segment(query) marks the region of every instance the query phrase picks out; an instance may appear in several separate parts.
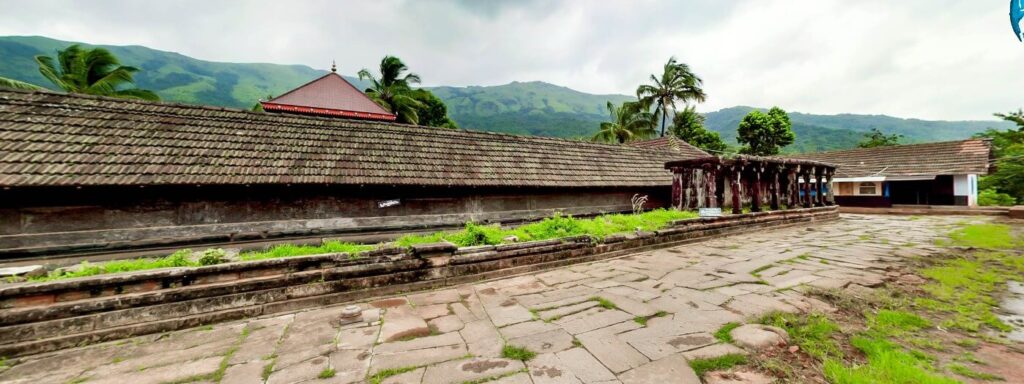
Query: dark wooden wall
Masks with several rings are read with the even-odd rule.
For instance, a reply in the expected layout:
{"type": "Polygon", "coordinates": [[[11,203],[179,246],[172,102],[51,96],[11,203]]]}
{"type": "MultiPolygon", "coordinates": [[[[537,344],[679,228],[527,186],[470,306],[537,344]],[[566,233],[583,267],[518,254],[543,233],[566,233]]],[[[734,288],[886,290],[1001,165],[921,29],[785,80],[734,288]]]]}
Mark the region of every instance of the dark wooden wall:
{"type": "Polygon", "coordinates": [[[415,187],[321,185],[257,186],[151,186],[143,187],[16,188],[0,191],[0,257],[18,254],[25,250],[56,253],[93,248],[107,249],[145,247],[157,244],[180,244],[384,230],[420,229],[457,225],[469,221],[488,223],[530,220],[548,216],[557,211],[575,215],[630,211],[630,198],[636,193],[649,195],[648,208],[668,206],[671,190],[669,185],[658,188],[528,188],[415,187]],[[398,205],[380,209],[378,202],[398,198],[398,205]]]}

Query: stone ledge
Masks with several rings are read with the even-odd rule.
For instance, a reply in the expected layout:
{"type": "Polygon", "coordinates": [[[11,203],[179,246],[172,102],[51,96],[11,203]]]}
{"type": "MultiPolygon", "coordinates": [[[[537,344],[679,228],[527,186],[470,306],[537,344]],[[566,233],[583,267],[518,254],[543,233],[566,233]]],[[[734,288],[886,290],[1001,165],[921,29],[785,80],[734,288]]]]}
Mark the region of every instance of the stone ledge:
{"type": "Polygon", "coordinates": [[[651,249],[678,245],[712,236],[748,230],[839,218],[835,206],[686,221],[648,236],[624,235],[610,242],[595,243],[587,236],[516,244],[512,247],[477,247],[458,249],[448,246],[428,248],[444,262],[413,257],[405,253],[351,260],[345,254],[309,256],[244,263],[246,267],[223,265],[186,269],[135,274],[133,278],[160,276],[172,281],[202,271],[210,276],[235,274],[257,265],[270,273],[260,274],[248,270],[252,277],[199,284],[165,286],[163,278],[152,280],[160,285],[149,291],[93,296],[94,289],[106,289],[101,284],[123,281],[101,277],[80,279],[73,284],[59,281],[35,284],[35,290],[9,296],[7,300],[26,300],[53,293],[43,287],[59,287],[66,296],[77,286],[90,291],[78,291],[77,299],[33,306],[0,310],[0,356],[14,356],[55,350],[79,343],[103,341],[259,314],[283,312],[322,305],[339,304],[397,292],[459,284],[609,258],[651,249]]]}

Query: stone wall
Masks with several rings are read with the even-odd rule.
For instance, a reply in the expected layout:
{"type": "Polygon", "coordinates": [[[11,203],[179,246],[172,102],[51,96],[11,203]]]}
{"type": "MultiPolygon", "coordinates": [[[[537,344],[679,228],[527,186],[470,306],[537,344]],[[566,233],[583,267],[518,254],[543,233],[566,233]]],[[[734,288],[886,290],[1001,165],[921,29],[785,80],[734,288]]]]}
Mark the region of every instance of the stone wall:
{"type": "Polygon", "coordinates": [[[17,188],[0,191],[0,258],[91,251],[106,251],[187,244],[226,243],[290,237],[385,231],[405,231],[457,226],[469,221],[488,223],[525,221],[549,216],[558,211],[576,216],[631,211],[630,197],[637,193],[650,196],[647,208],[668,206],[670,186],[658,188],[472,188],[321,186],[302,186],[190,186],[47,188],[17,188]]]}
{"type": "Polygon", "coordinates": [[[234,263],[194,268],[176,268],[44,282],[0,285],[0,356],[15,356],[44,352],[90,343],[190,327],[208,323],[354,301],[406,291],[436,288],[608,258],[649,249],[672,246],[711,236],[838,218],[836,206],[676,221],[673,225],[655,232],[610,236],[599,242],[586,236],[503,245],[456,248],[449,243],[427,244],[407,249],[390,248],[371,251],[354,258],[346,254],[330,254],[234,263]]]}

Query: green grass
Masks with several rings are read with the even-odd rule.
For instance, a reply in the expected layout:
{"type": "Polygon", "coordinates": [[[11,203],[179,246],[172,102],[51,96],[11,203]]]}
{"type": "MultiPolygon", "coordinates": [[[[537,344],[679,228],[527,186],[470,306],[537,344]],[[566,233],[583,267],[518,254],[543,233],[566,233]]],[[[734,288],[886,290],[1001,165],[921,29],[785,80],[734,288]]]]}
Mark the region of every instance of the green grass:
{"type": "Polygon", "coordinates": [[[865,354],[867,360],[866,364],[846,366],[837,360],[827,359],[824,364],[824,372],[829,381],[835,384],[899,383],[904,384],[951,384],[960,382],[946,377],[935,371],[930,360],[921,356],[906,351],[901,347],[886,340],[861,336],[856,336],[851,341],[852,345],[865,354]]]}
{"type": "Polygon", "coordinates": [[[988,223],[986,224],[979,224],[967,225],[953,231],[950,235],[951,240],[954,245],[993,249],[1007,249],[1022,246],[1022,241],[1011,234],[1009,225],[988,223]]]}
{"type": "Polygon", "coordinates": [[[894,310],[881,310],[876,314],[868,317],[868,332],[884,337],[894,337],[899,336],[931,326],[931,322],[915,314],[909,312],[894,310]]]}
{"type": "Polygon", "coordinates": [[[595,301],[597,302],[599,307],[606,309],[616,309],[617,307],[614,303],[609,300],[602,297],[595,297],[597,296],[590,298],[591,301],[595,301]]]}
{"type": "Polygon", "coordinates": [[[527,361],[535,357],[536,353],[526,348],[507,344],[502,347],[502,357],[515,360],[527,361]]]}
{"type": "Polygon", "coordinates": [[[820,360],[824,360],[828,358],[843,358],[843,353],[837,342],[833,339],[833,335],[840,331],[839,326],[820,313],[814,313],[807,315],[800,315],[776,312],[764,316],[759,322],[764,324],[778,327],[786,330],[793,342],[801,348],[807,354],[820,360]]]}
{"type": "Polygon", "coordinates": [[[245,261],[310,255],[334,253],[347,253],[354,256],[361,252],[372,250],[378,246],[372,245],[356,244],[337,241],[327,241],[319,246],[310,246],[286,244],[274,246],[267,250],[263,251],[246,252],[239,255],[240,259],[245,261]]]}
{"type": "MultiPolygon", "coordinates": [[[[537,222],[510,229],[503,229],[499,227],[467,223],[462,231],[441,232],[425,235],[408,235],[398,238],[393,244],[402,247],[445,240],[460,246],[486,245],[501,244],[507,236],[516,236],[520,241],[543,240],[581,235],[587,235],[602,239],[611,234],[629,232],[639,229],[649,231],[663,228],[673,221],[698,217],[694,212],[660,209],[637,214],[609,214],[590,219],[579,219],[558,214],[537,222]]],[[[110,261],[96,264],[83,262],[73,270],[64,270],[43,276],[30,278],[31,281],[46,281],[127,272],[177,267],[194,267],[217,264],[228,261],[224,258],[225,252],[221,249],[206,249],[196,261],[191,260],[192,251],[185,248],[165,257],[110,261]]],[[[238,255],[239,260],[247,261],[333,253],[346,253],[355,258],[359,253],[377,248],[379,245],[358,244],[336,241],[326,241],[320,246],[287,244],[277,245],[265,250],[245,252],[238,255]]]]}
{"type": "Polygon", "coordinates": [[[600,239],[612,234],[630,232],[637,230],[651,231],[663,228],[676,220],[695,218],[697,214],[693,212],[662,209],[657,209],[639,214],[615,214],[603,215],[590,219],[581,219],[558,214],[540,221],[513,228],[503,229],[496,225],[482,225],[467,223],[463,230],[451,232],[440,232],[424,235],[405,235],[395,241],[396,245],[404,247],[416,244],[437,242],[444,240],[460,246],[492,245],[501,244],[504,237],[515,236],[520,241],[536,241],[582,235],[587,235],[600,239]]]}
{"type": "Polygon", "coordinates": [[[33,281],[46,281],[91,276],[104,274],[128,272],[163,268],[182,267],[192,267],[199,266],[199,263],[188,259],[191,254],[191,250],[185,249],[176,252],[168,256],[154,259],[144,259],[122,260],[111,261],[95,264],[83,261],[76,270],[63,270],[60,272],[54,271],[44,276],[29,278],[33,281]]]}
{"type": "Polygon", "coordinates": [[[699,378],[708,372],[722,370],[726,370],[738,365],[746,364],[748,360],[746,356],[741,354],[727,354],[719,357],[704,359],[698,359],[690,360],[689,364],[699,378]]]}
{"type": "Polygon", "coordinates": [[[325,368],[318,374],[318,378],[321,379],[326,379],[334,377],[336,373],[335,369],[331,368],[325,368]]]}
{"type": "Polygon", "coordinates": [[[947,367],[950,371],[964,377],[981,380],[991,381],[1000,380],[1005,380],[1000,376],[982,372],[978,372],[971,369],[961,364],[955,363],[953,364],[949,364],[947,367]]]}
{"type": "MultiPolygon", "coordinates": [[[[218,264],[226,261],[223,257],[224,253],[223,249],[208,249],[195,261],[191,260],[192,250],[184,249],[164,257],[109,261],[100,263],[91,263],[84,261],[72,270],[55,271],[43,276],[30,278],[31,281],[48,281],[108,274],[178,267],[195,267],[218,264]]],[[[242,253],[238,257],[244,261],[318,254],[335,253],[348,253],[352,255],[376,248],[372,245],[364,245],[334,241],[328,241],[319,246],[304,246],[287,244],[275,246],[267,250],[242,253]]]]}
{"type": "Polygon", "coordinates": [[[714,337],[718,340],[726,343],[730,343],[734,340],[731,335],[731,331],[742,325],[736,322],[731,322],[725,324],[721,327],[714,333],[714,337]]]}
{"type": "Polygon", "coordinates": [[[418,366],[409,366],[405,367],[385,369],[380,371],[369,377],[368,381],[372,384],[379,384],[386,378],[409,372],[415,370],[419,368],[418,366]]]}
{"type": "Polygon", "coordinates": [[[634,321],[644,327],[646,327],[649,320],[653,318],[659,317],[663,317],[669,314],[665,311],[657,311],[654,315],[648,316],[638,316],[634,317],[634,321]]]}

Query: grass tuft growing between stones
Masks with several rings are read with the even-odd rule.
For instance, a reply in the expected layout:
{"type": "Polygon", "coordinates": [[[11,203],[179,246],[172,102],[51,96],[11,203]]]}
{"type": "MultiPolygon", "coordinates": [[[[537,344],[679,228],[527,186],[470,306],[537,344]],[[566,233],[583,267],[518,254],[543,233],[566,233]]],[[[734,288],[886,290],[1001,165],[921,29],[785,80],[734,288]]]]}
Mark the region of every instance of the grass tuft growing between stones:
{"type": "Polygon", "coordinates": [[[931,360],[924,356],[906,351],[900,346],[883,339],[860,336],[856,336],[851,339],[851,344],[865,355],[867,359],[867,364],[846,366],[837,360],[827,358],[824,363],[824,375],[834,384],[886,383],[954,384],[959,382],[935,372],[931,360]]]}
{"type": "Polygon", "coordinates": [[[988,381],[1000,381],[1005,380],[1003,377],[987,373],[975,371],[964,365],[958,363],[948,364],[947,368],[952,372],[958,375],[969,378],[988,381]]]}
{"type": "Polygon", "coordinates": [[[762,317],[759,322],[763,324],[778,327],[786,330],[793,342],[801,348],[807,354],[820,360],[831,358],[842,358],[844,354],[833,336],[840,330],[838,325],[819,312],[805,315],[776,312],[762,317]]]}
{"type": "Polygon", "coordinates": [[[534,358],[536,355],[536,353],[524,347],[521,347],[508,344],[505,344],[502,349],[502,357],[515,360],[527,361],[534,358]]]}
{"type": "Polygon", "coordinates": [[[616,309],[617,307],[614,303],[607,299],[600,297],[595,296],[590,298],[591,301],[595,301],[597,302],[599,307],[606,309],[616,309]]]}
{"type": "Polygon", "coordinates": [[[370,376],[368,380],[370,384],[380,384],[384,380],[390,377],[413,371],[419,368],[419,366],[407,366],[405,367],[384,369],[370,376]]]}
{"type": "Polygon", "coordinates": [[[660,317],[668,316],[668,312],[664,311],[659,311],[654,314],[650,316],[636,316],[633,320],[637,323],[644,327],[646,327],[649,320],[653,318],[660,317]]]}
{"type": "Polygon", "coordinates": [[[741,354],[727,354],[719,357],[704,359],[698,359],[690,360],[689,364],[698,377],[703,377],[704,374],[711,371],[726,370],[738,365],[746,364],[748,360],[746,356],[741,354]]]}
{"type": "Polygon", "coordinates": [[[321,379],[326,379],[334,377],[336,373],[335,369],[331,368],[325,368],[318,374],[318,378],[321,379]]]}
{"type": "Polygon", "coordinates": [[[733,339],[731,335],[731,331],[742,325],[736,322],[730,322],[725,324],[721,327],[714,333],[714,337],[718,340],[727,343],[732,343],[733,339]]]}

